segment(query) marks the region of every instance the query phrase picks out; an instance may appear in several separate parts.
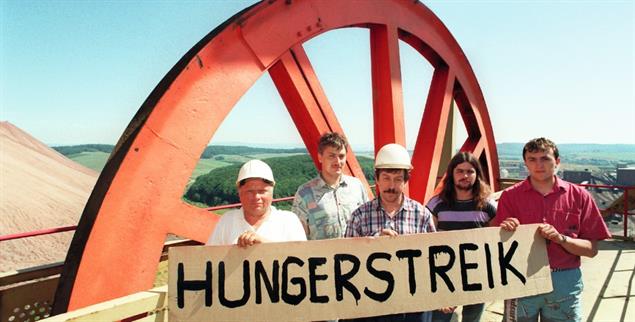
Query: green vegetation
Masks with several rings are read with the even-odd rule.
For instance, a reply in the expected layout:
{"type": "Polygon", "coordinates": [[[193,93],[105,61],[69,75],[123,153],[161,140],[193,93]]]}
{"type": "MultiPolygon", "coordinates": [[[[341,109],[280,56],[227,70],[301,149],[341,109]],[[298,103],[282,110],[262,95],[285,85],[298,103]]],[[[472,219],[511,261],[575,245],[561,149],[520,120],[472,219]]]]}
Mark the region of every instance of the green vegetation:
{"type": "MultiPolygon", "coordinates": [[[[275,198],[292,196],[299,185],[312,178],[317,174],[315,167],[304,148],[288,149],[275,149],[240,146],[211,145],[206,148],[193,173],[184,196],[185,201],[200,207],[239,203],[235,187],[235,178],[241,165],[252,158],[263,159],[271,166],[278,181],[275,191],[275,198]]],[[[635,164],[635,145],[618,144],[614,145],[590,144],[559,144],[562,161],[562,168],[572,170],[588,170],[596,172],[614,170],[617,163],[635,164]]],[[[54,149],[86,167],[99,171],[103,168],[114,146],[110,145],[89,144],[85,145],[53,147],[54,149]]],[[[521,158],[523,143],[503,143],[497,145],[501,168],[508,172],[509,177],[518,177],[520,172],[524,170],[521,158]]],[[[373,184],[373,167],[372,152],[358,152],[357,157],[370,184],[373,184]]],[[[282,208],[288,207],[290,202],[277,204],[282,208]]]]}
{"type": "MultiPolygon", "coordinates": [[[[235,179],[241,165],[241,163],[215,169],[204,175],[197,177],[195,181],[189,188],[185,194],[185,198],[190,201],[205,204],[210,206],[237,203],[239,202],[235,185],[235,179]]],[[[307,154],[283,157],[276,157],[263,160],[271,166],[276,180],[276,185],[274,193],[274,198],[280,198],[294,195],[299,186],[317,175],[317,171],[311,158],[307,154]]],[[[367,178],[371,180],[373,176],[373,160],[369,158],[361,157],[359,161],[367,178]]]]}
{"type": "Polygon", "coordinates": [[[224,160],[210,159],[200,159],[195,169],[192,174],[192,178],[195,178],[201,175],[208,173],[212,170],[230,165],[233,163],[224,160]]]}
{"type": "Polygon", "coordinates": [[[107,154],[111,153],[115,145],[97,144],[86,144],[84,145],[62,146],[56,146],[51,148],[68,157],[86,152],[103,152],[107,154]]]}
{"type": "Polygon", "coordinates": [[[268,154],[291,153],[307,153],[307,150],[304,148],[282,149],[280,148],[276,149],[272,148],[259,148],[243,146],[210,145],[206,148],[200,158],[211,158],[218,155],[239,155],[244,156],[267,153],[268,154]]]}
{"type": "Polygon", "coordinates": [[[99,151],[95,151],[91,152],[82,152],[75,154],[67,156],[72,160],[84,166],[94,170],[100,173],[107,161],[110,154],[105,152],[99,151]]]}

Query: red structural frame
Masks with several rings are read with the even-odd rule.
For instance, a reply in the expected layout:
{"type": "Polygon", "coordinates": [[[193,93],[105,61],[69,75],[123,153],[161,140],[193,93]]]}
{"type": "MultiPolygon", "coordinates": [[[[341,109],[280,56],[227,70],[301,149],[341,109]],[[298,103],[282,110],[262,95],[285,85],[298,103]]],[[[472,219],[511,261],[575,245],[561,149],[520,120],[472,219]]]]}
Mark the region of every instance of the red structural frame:
{"type": "MultiPolygon", "coordinates": [[[[166,234],[170,233],[202,242],[206,241],[219,218],[183,202],[181,196],[202,152],[235,104],[263,73],[269,72],[310,154],[317,163],[316,141],[326,131],[346,132],[339,123],[301,44],[329,30],[352,27],[367,28],[370,32],[374,141],[375,152],[385,144],[394,142],[405,145],[404,115],[401,88],[399,41],[407,43],[432,65],[434,72],[412,158],[414,168],[409,185],[409,196],[423,202],[431,195],[435,187],[452,102],[456,103],[468,135],[460,150],[475,152],[484,167],[488,181],[498,190],[498,159],[491,125],[485,102],[476,78],[461,48],[440,20],[424,4],[409,0],[296,0],[292,1],[263,1],[235,15],[200,41],[179,61],[150,94],[124,132],[105,167],[85,208],[70,247],[55,299],[53,313],[64,312],[143,290],[151,286],[166,234]]],[[[353,153],[348,154],[346,171],[367,183],[353,153]]]]}

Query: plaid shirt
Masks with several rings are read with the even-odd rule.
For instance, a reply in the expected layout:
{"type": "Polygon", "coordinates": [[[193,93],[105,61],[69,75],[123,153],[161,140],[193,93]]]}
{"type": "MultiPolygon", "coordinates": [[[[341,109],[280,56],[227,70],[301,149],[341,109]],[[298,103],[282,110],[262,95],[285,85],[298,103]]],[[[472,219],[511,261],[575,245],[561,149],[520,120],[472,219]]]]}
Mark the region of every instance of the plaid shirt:
{"type": "Polygon", "coordinates": [[[375,199],[362,205],[353,212],[345,233],[345,237],[377,236],[383,228],[390,228],[394,230],[399,234],[403,235],[436,231],[430,211],[418,202],[405,196],[404,200],[400,209],[396,213],[392,220],[380,204],[380,197],[375,199]]]}

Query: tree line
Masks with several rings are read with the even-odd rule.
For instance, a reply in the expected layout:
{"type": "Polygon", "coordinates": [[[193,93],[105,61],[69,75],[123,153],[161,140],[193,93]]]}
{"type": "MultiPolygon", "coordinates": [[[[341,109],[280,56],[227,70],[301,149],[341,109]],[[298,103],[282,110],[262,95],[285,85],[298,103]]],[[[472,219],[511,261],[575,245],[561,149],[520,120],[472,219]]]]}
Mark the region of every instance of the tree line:
{"type": "Polygon", "coordinates": [[[102,144],[82,144],[84,145],[62,146],[55,146],[51,148],[66,156],[78,154],[84,152],[104,152],[110,154],[114,148],[114,145],[102,144]]]}
{"type": "MultiPolygon", "coordinates": [[[[239,170],[242,164],[235,164],[224,167],[215,169],[204,175],[199,176],[186,192],[184,197],[191,201],[211,206],[239,203],[235,182],[239,170]]],[[[310,156],[305,154],[292,156],[268,158],[263,160],[271,167],[276,181],[276,185],[274,191],[274,198],[280,198],[294,195],[298,187],[307,181],[317,176],[317,170],[310,156]]],[[[373,161],[371,158],[363,157],[358,157],[358,160],[368,181],[372,184],[374,182],[373,161]]]]}
{"type": "MultiPolygon", "coordinates": [[[[269,153],[273,154],[282,153],[307,153],[306,148],[261,148],[245,146],[215,145],[210,145],[206,147],[201,156],[204,159],[210,159],[218,155],[239,155],[246,156],[256,154],[262,154],[269,153]]],[[[114,148],[114,145],[104,144],[82,144],[84,145],[61,146],[55,146],[51,148],[66,156],[74,155],[85,152],[100,152],[111,153],[114,148]]]]}

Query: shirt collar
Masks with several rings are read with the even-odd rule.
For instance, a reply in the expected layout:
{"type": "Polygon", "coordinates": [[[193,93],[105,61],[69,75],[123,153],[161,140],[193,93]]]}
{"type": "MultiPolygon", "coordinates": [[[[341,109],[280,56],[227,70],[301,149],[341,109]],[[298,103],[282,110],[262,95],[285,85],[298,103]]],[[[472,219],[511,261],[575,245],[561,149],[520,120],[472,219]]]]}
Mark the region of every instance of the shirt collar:
{"type": "MultiPolygon", "coordinates": [[[[557,176],[555,176],[555,180],[554,187],[551,192],[554,192],[558,190],[564,191],[566,192],[569,188],[569,183],[561,179],[557,176]]],[[[529,191],[534,190],[533,186],[532,186],[530,181],[530,177],[528,176],[521,184],[521,189],[524,191],[529,191]]]]}
{"type": "MultiPolygon", "coordinates": [[[[325,181],[320,173],[318,176],[318,187],[323,188],[331,188],[325,181]]],[[[340,177],[340,180],[337,187],[336,188],[341,186],[342,187],[346,187],[347,185],[347,181],[346,176],[342,174],[340,177]]]]}

